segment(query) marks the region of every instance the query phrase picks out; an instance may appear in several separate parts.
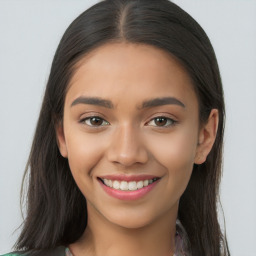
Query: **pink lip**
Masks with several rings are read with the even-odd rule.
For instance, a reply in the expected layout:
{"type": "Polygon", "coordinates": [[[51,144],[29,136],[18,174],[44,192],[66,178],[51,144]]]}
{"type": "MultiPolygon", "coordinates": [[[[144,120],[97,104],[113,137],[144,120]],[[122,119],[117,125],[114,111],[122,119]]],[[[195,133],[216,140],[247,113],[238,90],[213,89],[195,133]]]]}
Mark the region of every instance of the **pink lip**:
{"type": "MultiPolygon", "coordinates": [[[[137,190],[133,191],[127,191],[117,190],[107,186],[104,184],[99,180],[99,182],[101,186],[106,193],[112,197],[122,200],[129,200],[129,201],[133,200],[137,200],[141,198],[150,192],[156,185],[160,180],[160,179],[157,180],[147,186],[137,190]]],[[[129,181],[136,181],[133,179],[129,181]]],[[[143,178],[142,180],[144,180],[143,178]]]]}

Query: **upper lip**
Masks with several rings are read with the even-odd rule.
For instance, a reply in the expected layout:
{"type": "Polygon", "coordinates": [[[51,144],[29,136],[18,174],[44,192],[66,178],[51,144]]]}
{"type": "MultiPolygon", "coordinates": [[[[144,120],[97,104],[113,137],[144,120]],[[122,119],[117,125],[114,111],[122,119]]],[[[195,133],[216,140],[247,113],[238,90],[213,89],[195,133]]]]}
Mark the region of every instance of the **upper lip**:
{"type": "Polygon", "coordinates": [[[158,179],[161,177],[154,175],[149,175],[145,174],[137,175],[130,175],[120,174],[118,175],[108,175],[100,176],[99,178],[103,180],[104,179],[106,179],[114,181],[114,180],[121,181],[128,181],[126,182],[133,181],[140,181],[153,179],[157,178],[158,179]]]}

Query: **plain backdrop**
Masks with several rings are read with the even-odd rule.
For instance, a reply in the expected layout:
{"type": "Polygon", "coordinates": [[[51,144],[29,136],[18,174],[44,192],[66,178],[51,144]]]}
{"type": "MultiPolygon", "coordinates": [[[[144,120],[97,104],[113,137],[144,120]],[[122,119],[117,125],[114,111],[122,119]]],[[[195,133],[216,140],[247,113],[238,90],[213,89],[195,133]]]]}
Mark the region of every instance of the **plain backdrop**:
{"type": "MultiPolygon", "coordinates": [[[[65,29],[76,16],[97,1],[93,0],[47,0],[0,0],[0,208],[0,254],[10,251],[20,231],[13,232],[18,228],[22,221],[19,203],[19,197],[22,178],[26,162],[28,156],[45,86],[49,72],[52,59],[58,43],[65,29]]],[[[256,228],[256,1],[244,0],[176,0],[176,2],[196,19],[206,31],[213,44],[219,62],[225,94],[227,114],[224,162],[224,172],[221,187],[221,198],[226,220],[226,230],[232,256],[255,256],[256,228]]]]}

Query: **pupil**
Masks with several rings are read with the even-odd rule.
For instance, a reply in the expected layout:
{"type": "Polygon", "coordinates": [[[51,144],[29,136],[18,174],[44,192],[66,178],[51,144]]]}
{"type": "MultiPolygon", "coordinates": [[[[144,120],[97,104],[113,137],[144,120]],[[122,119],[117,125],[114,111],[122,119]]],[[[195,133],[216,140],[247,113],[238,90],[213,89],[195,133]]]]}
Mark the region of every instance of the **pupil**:
{"type": "Polygon", "coordinates": [[[167,121],[167,119],[165,118],[163,118],[159,117],[161,118],[156,118],[155,123],[157,124],[155,125],[162,126],[166,125],[167,121]]]}
{"type": "Polygon", "coordinates": [[[98,125],[98,126],[102,124],[103,120],[99,118],[95,117],[91,118],[91,124],[94,125],[98,125]]]}

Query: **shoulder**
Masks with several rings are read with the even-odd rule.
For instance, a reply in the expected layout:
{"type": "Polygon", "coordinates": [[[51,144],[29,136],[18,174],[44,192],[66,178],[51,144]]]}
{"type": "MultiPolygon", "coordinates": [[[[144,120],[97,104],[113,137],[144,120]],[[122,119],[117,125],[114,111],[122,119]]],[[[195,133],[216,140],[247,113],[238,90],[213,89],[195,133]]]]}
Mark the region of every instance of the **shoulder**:
{"type": "Polygon", "coordinates": [[[65,249],[67,249],[63,246],[61,246],[54,249],[32,253],[16,252],[8,253],[0,256],[46,256],[44,255],[51,256],[65,256],[65,249]]]}
{"type": "Polygon", "coordinates": [[[21,255],[26,256],[24,254],[18,253],[6,253],[8,254],[0,255],[1,256],[23,256],[21,255]]]}

